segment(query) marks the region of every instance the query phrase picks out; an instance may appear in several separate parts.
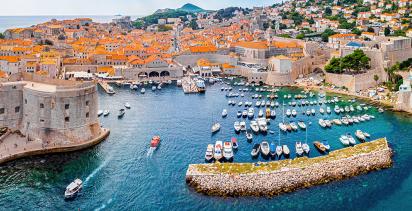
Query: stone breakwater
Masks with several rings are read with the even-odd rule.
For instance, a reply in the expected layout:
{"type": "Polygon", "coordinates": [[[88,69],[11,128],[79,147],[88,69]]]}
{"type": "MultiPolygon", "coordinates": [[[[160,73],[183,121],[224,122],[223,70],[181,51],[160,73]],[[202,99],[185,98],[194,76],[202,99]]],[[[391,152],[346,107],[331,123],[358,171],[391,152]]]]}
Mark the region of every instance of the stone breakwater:
{"type": "Polygon", "coordinates": [[[291,192],[301,188],[305,188],[316,185],[328,183],[332,181],[344,179],[368,172],[385,168],[389,168],[392,164],[392,151],[388,144],[386,139],[382,138],[374,141],[360,144],[355,146],[334,151],[327,155],[314,158],[299,158],[292,160],[286,160],[255,164],[253,163],[235,163],[193,164],[189,166],[186,176],[186,182],[198,192],[208,195],[223,196],[272,196],[287,192],[291,192]]]}

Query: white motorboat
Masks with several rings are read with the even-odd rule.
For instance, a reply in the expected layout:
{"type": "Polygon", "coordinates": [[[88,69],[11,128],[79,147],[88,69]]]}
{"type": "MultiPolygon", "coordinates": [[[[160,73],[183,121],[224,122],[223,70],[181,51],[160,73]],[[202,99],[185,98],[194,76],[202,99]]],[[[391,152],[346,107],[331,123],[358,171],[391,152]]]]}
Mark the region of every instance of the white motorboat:
{"type": "Polygon", "coordinates": [[[320,114],[324,114],[325,111],[324,110],[321,106],[319,110],[320,114]]]}
{"type": "Polygon", "coordinates": [[[82,188],[82,184],[83,184],[82,180],[78,179],[75,179],[74,181],[69,184],[66,188],[65,193],[64,195],[66,199],[73,198],[82,188]]]}
{"type": "Polygon", "coordinates": [[[258,156],[259,153],[261,148],[260,145],[261,144],[255,144],[252,149],[251,154],[252,157],[254,157],[258,156]]]}
{"type": "Polygon", "coordinates": [[[332,126],[332,122],[329,120],[324,120],[324,122],[326,125],[326,126],[330,128],[332,126]]]}
{"type": "Polygon", "coordinates": [[[333,123],[336,125],[342,125],[342,124],[341,120],[337,119],[333,119],[333,123]]]}
{"type": "Polygon", "coordinates": [[[110,113],[110,111],[108,110],[104,110],[103,115],[104,116],[108,116],[110,113]]]}
{"type": "Polygon", "coordinates": [[[318,122],[321,127],[326,128],[327,126],[324,120],[323,119],[319,119],[319,121],[318,122]]]}
{"type": "Polygon", "coordinates": [[[258,117],[263,117],[263,113],[264,114],[262,109],[260,109],[258,113],[258,117]]]}
{"type": "Polygon", "coordinates": [[[341,137],[339,139],[343,145],[348,146],[350,144],[349,139],[346,135],[341,135],[341,137]]]}
{"type": "Polygon", "coordinates": [[[227,117],[228,113],[226,109],[223,109],[222,114],[223,119],[224,118],[227,117]]]}
{"type": "Polygon", "coordinates": [[[259,126],[257,122],[255,121],[251,121],[250,124],[250,128],[251,128],[253,132],[258,133],[259,131],[259,126]]]}
{"type": "Polygon", "coordinates": [[[98,116],[99,116],[103,115],[104,111],[102,110],[98,110],[98,114],[97,112],[98,116]]]}
{"type": "Polygon", "coordinates": [[[298,124],[299,127],[304,130],[305,128],[306,130],[306,125],[303,121],[299,121],[298,124]]]}
{"type": "Polygon", "coordinates": [[[326,111],[329,115],[331,112],[331,111],[330,107],[328,107],[327,106],[326,111]]]}
{"type": "Polygon", "coordinates": [[[246,122],[245,121],[241,121],[240,124],[241,131],[246,131],[247,130],[246,127],[246,122]]]}
{"type": "Polygon", "coordinates": [[[255,105],[256,107],[260,107],[261,106],[261,102],[260,101],[256,101],[255,105]]]}
{"type": "Polygon", "coordinates": [[[140,94],[145,94],[145,88],[142,88],[140,92],[142,93],[140,94]]]}
{"type": "Polygon", "coordinates": [[[356,130],[355,135],[359,140],[364,141],[366,140],[366,138],[364,134],[361,130],[356,130]]]}
{"type": "Polygon", "coordinates": [[[311,112],[308,108],[306,111],[306,115],[309,116],[311,115],[311,112]]]}
{"type": "Polygon", "coordinates": [[[287,127],[284,123],[280,122],[279,125],[280,130],[281,130],[285,132],[287,131],[287,127]]]}
{"type": "Polygon", "coordinates": [[[222,141],[216,141],[214,148],[214,157],[216,161],[218,161],[223,157],[222,153],[223,143],[222,141]]]}
{"type": "Polygon", "coordinates": [[[242,117],[245,118],[248,116],[248,111],[246,109],[242,111],[242,117]]]}
{"type": "Polygon", "coordinates": [[[265,156],[268,156],[270,152],[270,150],[269,143],[267,141],[263,141],[263,143],[262,141],[260,145],[261,149],[261,153],[265,156]]]}
{"type": "Polygon", "coordinates": [[[292,116],[296,117],[297,115],[297,111],[294,109],[293,108],[291,112],[292,116]]]}
{"type": "Polygon", "coordinates": [[[276,111],[275,110],[271,110],[271,113],[270,114],[271,118],[275,118],[276,116],[276,111]]]}
{"type": "Polygon", "coordinates": [[[295,145],[296,154],[300,156],[301,155],[302,155],[304,151],[303,150],[301,142],[296,142],[295,145]]]}
{"type": "Polygon", "coordinates": [[[182,86],[182,80],[177,80],[176,82],[177,86],[180,86],[178,87],[182,86]]]}
{"type": "Polygon", "coordinates": [[[211,132],[214,133],[215,133],[219,131],[221,127],[220,123],[215,123],[212,125],[211,132]]]}
{"type": "Polygon", "coordinates": [[[346,135],[348,139],[350,144],[353,145],[357,144],[356,143],[355,139],[348,133],[347,135],[346,135]]]}
{"type": "Polygon", "coordinates": [[[158,90],[161,90],[162,88],[160,83],[157,87],[158,90]]]}
{"type": "Polygon", "coordinates": [[[282,147],[281,145],[277,145],[276,148],[276,154],[280,159],[280,155],[281,156],[283,152],[282,147]]]}
{"type": "Polygon", "coordinates": [[[286,157],[288,157],[290,154],[290,150],[287,145],[283,145],[282,147],[283,153],[285,156],[286,157]]]}
{"type": "Polygon", "coordinates": [[[239,102],[238,105],[240,107],[244,104],[241,102],[239,102]]]}
{"type": "Polygon", "coordinates": [[[125,106],[124,104],[125,108],[130,109],[131,107],[132,106],[128,103],[125,103],[125,106]]]}
{"type": "Polygon", "coordinates": [[[224,142],[223,151],[223,156],[227,161],[228,159],[228,161],[233,159],[233,147],[232,142],[224,142]]]}
{"type": "Polygon", "coordinates": [[[307,143],[303,143],[302,146],[302,150],[303,148],[304,153],[308,154],[310,150],[310,148],[308,144],[307,143]]]}
{"type": "Polygon", "coordinates": [[[209,162],[210,161],[213,159],[214,151],[214,145],[212,144],[208,144],[207,149],[205,155],[205,160],[209,162]]]}
{"type": "Polygon", "coordinates": [[[291,115],[291,110],[289,109],[287,109],[286,114],[287,117],[290,117],[291,115]]]}
{"type": "Polygon", "coordinates": [[[314,108],[311,109],[311,114],[314,115],[315,115],[316,112],[314,108]]]}
{"type": "Polygon", "coordinates": [[[235,132],[240,132],[241,129],[240,122],[236,121],[235,123],[234,121],[234,128],[235,132]]]}
{"type": "Polygon", "coordinates": [[[152,91],[155,91],[157,89],[156,86],[152,86],[152,91]]]}
{"type": "Polygon", "coordinates": [[[268,127],[267,126],[267,122],[265,118],[259,118],[258,120],[257,118],[257,123],[259,127],[259,130],[262,132],[267,132],[268,127]]]}
{"type": "Polygon", "coordinates": [[[292,129],[292,130],[296,131],[298,128],[298,127],[295,122],[290,122],[289,124],[292,129]]]}
{"type": "Polygon", "coordinates": [[[337,115],[338,114],[340,113],[340,109],[339,106],[336,105],[334,109],[334,111],[337,115]]]}
{"type": "Polygon", "coordinates": [[[246,137],[248,141],[250,141],[254,138],[253,137],[252,133],[246,132],[246,137]]]}
{"type": "Polygon", "coordinates": [[[270,108],[271,106],[272,108],[275,107],[275,102],[273,100],[270,104],[270,108]]]}
{"type": "Polygon", "coordinates": [[[248,116],[249,118],[253,118],[254,116],[254,109],[253,108],[249,108],[248,111],[248,116]]]}

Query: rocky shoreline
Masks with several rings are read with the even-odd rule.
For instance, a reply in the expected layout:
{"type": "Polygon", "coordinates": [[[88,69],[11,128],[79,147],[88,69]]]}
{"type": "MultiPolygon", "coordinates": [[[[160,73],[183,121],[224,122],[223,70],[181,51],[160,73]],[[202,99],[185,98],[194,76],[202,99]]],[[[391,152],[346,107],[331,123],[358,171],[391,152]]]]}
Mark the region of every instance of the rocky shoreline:
{"type": "Polygon", "coordinates": [[[256,169],[255,164],[250,164],[251,168],[246,170],[220,170],[223,165],[230,165],[230,169],[236,169],[236,166],[241,166],[242,169],[249,164],[226,164],[193,164],[189,166],[186,176],[186,182],[198,192],[208,195],[219,196],[274,196],[282,193],[291,192],[296,190],[347,178],[372,171],[392,167],[392,151],[385,138],[373,141],[361,144],[355,146],[334,151],[327,155],[315,158],[299,158],[292,160],[276,161],[265,163],[261,163],[256,169]],[[277,165],[274,168],[268,163],[273,163],[277,165]]]}

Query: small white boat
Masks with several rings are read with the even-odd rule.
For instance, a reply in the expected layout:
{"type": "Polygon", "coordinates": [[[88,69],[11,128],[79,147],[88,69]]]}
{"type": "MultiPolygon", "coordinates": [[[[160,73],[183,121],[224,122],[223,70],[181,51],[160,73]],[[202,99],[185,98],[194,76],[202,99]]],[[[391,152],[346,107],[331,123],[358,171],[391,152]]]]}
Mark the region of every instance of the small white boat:
{"type": "Polygon", "coordinates": [[[306,125],[303,121],[299,121],[298,124],[299,127],[304,130],[305,128],[306,130],[306,125]]]}
{"type": "Polygon", "coordinates": [[[311,109],[311,114],[314,115],[316,114],[316,112],[314,108],[311,109]]]}
{"type": "Polygon", "coordinates": [[[341,120],[337,119],[333,119],[333,123],[336,125],[342,125],[342,124],[341,120]]]}
{"type": "Polygon", "coordinates": [[[270,152],[270,150],[269,143],[267,141],[263,141],[260,145],[261,149],[261,153],[265,156],[268,156],[270,152]]]}
{"type": "Polygon", "coordinates": [[[260,109],[258,113],[258,117],[263,117],[263,113],[264,114],[262,109],[260,109]]]}
{"type": "Polygon", "coordinates": [[[215,123],[212,125],[211,132],[214,133],[215,133],[219,131],[221,127],[220,123],[215,123]]]}
{"type": "Polygon", "coordinates": [[[214,145],[212,144],[208,144],[207,149],[205,155],[205,160],[209,162],[210,161],[213,159],[214,151],[214,145]]]}
{"type": "Polygon", "coordinates": [[[216,141],[214,148],[214,157],[216,161],[218,161],[223,157],[222,153],[223,143],[222,141],[216,141]]]}
{"type": "Polygon", "coordinates": [[[246,131],[247,130],[246,127],[246,122],[245,121],[241,121],[240,124],[241,131],[246,131]]]}
{"type": "Polygon", "coordinates": [[[258,120],[257,118],[257,123],[259,127],[259,129],[260,131],[265,133],[265,131],[266,133],[268,128],[267,126],[267,122],[265,118],[259,118],[258,120]]]}
{"type": "Polygon", "coordinates": [[[281,130],[285,132],[287,131],[287,127],[284,123],[280,122],[279,125],[280,130],[281,130]]]}
{"type": "Polygon", "coordinates": [[[248,111],[246,109],[242,111],[242,117],[245,118],[248,116],[248,111]]]}
{"type": "Polygon", "coordinates": [[[286,114],[287,117],[290,117],[291,115],[291,110],[289,109],[287,109],[286,114]]]}
{"type": "Polygon", "coordinates": [[[301,155],[302,155],[304,151],[303,150],[301,142],[296,142],[295,145],[296,154],[300,156],[301,155]]]}
{"type": "Polygon", "coordinates": [[[83,184],[82,180],[78,179],[76,179],[72,182],[66,187],[65,194],[64,194],[66,199],[73,198],[82,188],[82,184],[83,184]]]}
{"type": "Polygon", "coordinates": [[[226,109],[223,109],[222,114],[223,119],[224,118],[227,117],[228,113],[226,109]]]}
{"type": "Polygon", "coordinates": [[[328,107],[327,106],[326,111],[329,115],[331,112],[331,111],[330,107],[328,107]]]}
{"type": "Polygon", "coordinates": [[[282,156],[283,150],[281,145],[277,145],[276,148],[276,154],[280,159],[281,154],[282,156]]]}
{"type": "Polygon", "coordinates": [[[350,144],[349,139],[346,135],[341,135],[341,137],[339,139],[343,145],[348,146],[350,144]]]}
{"type": "Polygon", "coordinates": [[[303,143],[302,146],[302,150],[303,148],[304,153],[308,154],[310,150],[310,148],[308,144],[307,143],[303,143]]]}
{"type": "Polygon", "coordinates": [[[236,115],[237,115],[237,118],[240,118],[242,116],[242,112],[240,111],[238,111],[236,115]]]}
{"type": "Polygon", "coordinates": [[[110,111],[108,110],[104,110],[103,115],[104,116],[108,116],[110,113],[110,111]]]}
{"type": "Polygon", "coordinates": [[[254,109],[253,108],[249,108],[248,112],[248,116],[249,118],[253,118],[254,116],[254,109]]]}
{"type": "Polygon", "coordinates": [[[319,121],[318,122],[321,127],[326,128],[327,126],[324,120],[323,119],[319,119],[319,121]]]}
{"type": "Polygon", "coordinates": [[[329,120],[324,120],[324,121],[326,125],[326,126],[330,128],[332,126],[332,122],[329,120]]]}
{"type": "Polygon", "coordinates": [[[125,103],[125,106],[124,104],[125,108],[130,109],[131,107],[132,106],[128,103],[125,103]]]}
{"type": "Polygon", "coordinates": [[[140,94],[144,94],[145,92],[145,88],[142,88],[140,92],[142,93],[140,94]]]}
{"type": "Polygon", "coordinates": [[[257,122],[255,121],[251,121],[250,123],[250,127],[253,132],[258,133],[259,131],[259,126],[257,122]]]}
{"type": "Polygon", "coordinates": [[[320,114],[324,114],[325,111],[324,110],[321,106],[319,110],[320,114]]]}
{"type": "Polygon", "coordinates": [[[234,128],[235,132],[240,132],[241,129],[240,122],[236,121],[235,123],[234,121],[234,128]]]}
{"type": "Polygon", "coordinates": [[[276,116],[276,111],[274,110],[272,110],[270,114],[271,118],[275,118],[276,116]]]}
{"type": "Polygon", "coordinates": [[[296,131],[298,128],[298,127],[295,122],[290,122],[289,124],[292,129],[292,130],[296,131]]]}
{"type": "Polygon", "coordinates": [[[152,86],[152,91],[154,91],[158,88],[156,86],[152,86]]]}
{"type": "Polygon", "coordinates": [[[355,135],[359,140],[364,141],[365,141],[366,138],[362,131],[358,130],[356,130],[355,135]]]}
{"type": "Polygon", "coordinates": [[[233,159],[233,147],[232,142],[224,142],[223,151],[223,156],[227,161],[228,159],[228,161],[233,159]]]}
{"type": "Polygon", "coordinates": [[[355,139],[348,133],[347,135],[346,135],[348,139],[350,144],[353,145],[357,144],[356,143],[355,139]]]}
{"type": "Polygon", "coordinates": [[[252,133],[246,132],[246,137],[248,141],[250,141],[254,138],[253,137],[252,133]]]}
{"type": "Polygon", "coordinates": [[[291,112],[292,116],[296,117],[297,116],[297,112],[294,108],[291,112]]]}
{"type": "Polygon", "coordinates": [[[99,116],[103,115],[104,111],[102,110],[98,110],[98,114],[97,112],[98,116],[99,116]]]}

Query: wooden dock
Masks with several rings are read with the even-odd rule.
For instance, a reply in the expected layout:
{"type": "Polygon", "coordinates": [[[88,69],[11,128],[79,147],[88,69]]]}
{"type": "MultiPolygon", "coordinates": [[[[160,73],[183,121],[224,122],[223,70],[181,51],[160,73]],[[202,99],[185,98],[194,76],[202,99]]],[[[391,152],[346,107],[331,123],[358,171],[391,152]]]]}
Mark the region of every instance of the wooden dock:
{"type": "Polygon", "coordinates": [[[197,93],[199,92],[198,88],[196,84],[196,81],[190,77],[184,77],[182,80],[182,87],[185,94],[193,93],[197,93]]]}

